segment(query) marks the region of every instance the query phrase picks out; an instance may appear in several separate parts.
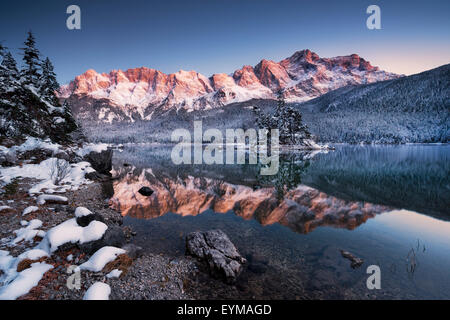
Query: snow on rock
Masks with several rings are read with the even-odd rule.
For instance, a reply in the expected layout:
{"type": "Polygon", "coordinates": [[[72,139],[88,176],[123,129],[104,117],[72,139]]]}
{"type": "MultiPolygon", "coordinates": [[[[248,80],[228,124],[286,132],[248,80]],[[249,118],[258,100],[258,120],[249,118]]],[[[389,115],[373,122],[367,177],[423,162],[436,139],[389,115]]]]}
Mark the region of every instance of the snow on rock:
{"type": "Polygon", "coordinates": [[[69,190],[77,190],[81,185],[93,183],[90,180],[85,178],[85,174],[91,172],[96,171],[91,167],[90,163],[85,161],[74,164],[70,164],[64,160],[52,157],[52,158],[47,159],[38,164],[27,164],[20,166],[9,167],[0,169],[0,186],[8,184],[15,178],[21,177],[24,178],[33,178],[41,181],[28,190],[30,194],[37,194],[41,192],[45,189],[47,193],[60,192],[65,192],[69,190]],[[64,178],[60,181],[58,185],[54,185],[54,173],[57,161],[62,162],[62,166],[68,166],[64,178]]]}
{"type": "Polygon", "coordinates": [[[99,143],[101,144],[87,144],[81,148],[76,151],[76,154],[81,157],[83,157],[86,155],[87,155],[92,152],[101,153],[99,152],[105,151],[107,150],[109,145],[104,143],[99,143]]]}
{"type": "Polygon", "coordinates": [[[8,206],[0,206],[0,212],[8,210],[12,210],[12,207],[8,206]]]}
{"type": "Polygon", "coordinates": [[[109,296],[111,292],[111,289],[109,285],[101,282],[96,282],[88,289],[83,297],[83,300],[109,300],[109,296]]]}
{"type": "Polygon", "coordinates": [[[34,248],[26,251],[20,255],[16,258],[15,267],[23,260],[26,259],[34,260],[39,259],[43,257],[48,257],[49,255],[47,252],[41,249],[34,248]]]}
{"type": "Polygon", "coordinates": [[[38,284],[44,273],[54,267],[43,262],[38,262],[31,264],[31,267],[20,272],[17,272],[17,267],[19,263],[25,259],[36,260],[48,256],[48,253],[39,249],[31,249],[14,258],[6,251],[0,249],[0,271],[2,271],[0,278],[0,300],[13,300],[29,292],[29,290],[38,284]]]}
{"type": "Polygon", "coordinates": [[[66,204],[68,203],[68,199],[64,196],[50,195],[45,194],[43,195],[38,196],[37,201],[38,204],[41,205],[45,204],[46,202],[53,203],[57,203],[66,204]]]}
{"type": "Polygon", "coordinates": [[[66,260],[70,262],[71,261],[73,260],[73,254],[69,254],[66,258],[66,260]]]}
{"type": "Polygon", "coordinates": [[[113,270],[105,276],[108,278],[117,278],[122,274],[122,270],[116,269],[113,270]]]}
{"type": "Polygon", "coordinates": [[[48,230],[44,238],[41,242],[38,247],[48,252],[52,252],[57,251],[58,247],[66,243],[80,243],[80,244],[101,239],[108,227],[102,222],[94,220],[89,223],[86,227],[82,227],[77,224],[76,218],[72,218],[48,230]]]}
{"type": "Polygon", "coordinates": [[[22,145],[18,146],[14,146],[10,149],[12,150],[22,152],[38,149],[42,149],[49,150],[53,152],[54,152],[58,151],[61,147],[61,145],[53,143],[48,139],[44,140],[39,139],[34,137],[28,137],[27,139],[22,145]]]}
{"type": "Polygon", "coordinates": [[[101,271],[107,263],[115,260],[117,256],[126,252],[125,250],[120,248],[109,246],[105,246],[94,253],[87,262],[84,263],[79,266],[79,270],[86,270],[90,271],[97,272],[101,271]]]}
{"type": "Polygon", "coordinates": [[[48,271],[54,267],[48,263],[38,262],[31,264],[30,268],[26,269],[21,272],[17,273],[17,276],[9,283],[0,288],[0,300],[14,300],[23,295],[28,293],[31,289],[37,285],[42,278],[44,274],[48,271]]]}
{"type": "Polygon", "coordinates": [[[23,211],[22,216],[24,216],[32,212],[35,212],[39,210],[40,209],[36,206],[30,206],[26,208],[23,211]]]}
{"type": "MultiPolygon", "coordinates": [[[[9,269],[11,264],[14,262],[14,258],[11,256],[10,256],[8,251],[4,250],[0,250],[0,269],[4,274],[9,269]]],[[[4,278],[3,274],[0,278],[0,286],[3,282],[3,278],[4,278]]]]}
{"type": "Polygon", "coordinates": [[[75,211],[75,215],[77,218],[79,217],[88,216],[86,215],[90,215],[93,213],[90,210],[84,207],[77,207],[75,211]]]}
{"type": "Polygon", "coordinates": [[[16,238],[10,243],[10,247],[11,246],[15,245],[20,242],[23,241],[33,242],[33,238],[37,236],[42,237],[46,236],[45,235],[45,231],[40,230],[36,230],[36,229],[41,227],[42,225],[42,221],[37,219],[34,219],[29,222],[27,226],[14,231],[16,238]]]}

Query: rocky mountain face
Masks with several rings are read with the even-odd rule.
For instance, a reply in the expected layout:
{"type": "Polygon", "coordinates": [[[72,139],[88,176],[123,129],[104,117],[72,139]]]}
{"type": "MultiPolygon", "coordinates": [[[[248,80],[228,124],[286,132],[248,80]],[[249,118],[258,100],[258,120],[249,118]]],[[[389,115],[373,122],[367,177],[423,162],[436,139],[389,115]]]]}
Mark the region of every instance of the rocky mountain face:
{"type": "Polygon", "coordinates": [[[195,71],[182,71],[172,74],[165,74],[157,70],[143,67],[124,71],[118,70],[100,74],[92,69],[77,77],[67,85],[62,86],[59,91],[59,99],[69,102],[76,116],[81,119],[95,119],[106,122],[146,120],[170,110],[184,110],[188,111],[212,109],[233,103],[247,101],[251,99],[274,99],[279,89],[283,90],[287,102],[303,102],[319,96],[329,91],[349,85],[371,83],[400,77],[398,75],[383,71],[373,66],[367,61],[355,54],[330,58],[321,58],[315,53],[308,50],[295,52],[291,57],[278,62],[263,60],[255,66],[245,66],[231,74],[214,74],[209,78],[195,71]]]}

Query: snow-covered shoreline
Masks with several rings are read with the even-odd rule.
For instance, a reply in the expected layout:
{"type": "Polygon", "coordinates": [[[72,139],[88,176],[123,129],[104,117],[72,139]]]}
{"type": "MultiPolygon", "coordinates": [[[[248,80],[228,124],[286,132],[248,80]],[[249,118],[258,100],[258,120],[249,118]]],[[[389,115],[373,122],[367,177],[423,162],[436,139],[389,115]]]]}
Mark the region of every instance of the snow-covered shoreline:
{"type": "Polygon", "coordinates": [[[0,256],[0,300],[29,299],[123,299],[138,298],[136,288],[147,282],[150,287],[143,292],[146,298],[175,299],[189,299],[178,284],[194,267],[193,261],[185,260],[169,271],[165,269],[171,258],[167,257],[148,255],[143,256],[140,248],[128,242],[132,235],[130,227],[122,227],[122,214],[106,206],[101,183],[88,179],[89,173],[95,172],[91,164],[83,160],[84,156],[106,152],[113,146],[105,144],[86,144],[82,146],[62,146],[46,141],[30,138],[21,145],[8,148],[2,146],[0,153],[6,153],[14,149],[16,155],[15,162],[0,166],[0,256]],[[58,161],[62,164],[69,164],[67,175],[56,184],[52,178],[52,167],[58,161]],[[156,290],[150,285],[168,273],[172,285],[156,290]],[[68,279],[76,274],[81,274],[81,288],[70,289],[68,279]],[[30,159],[35,154],[44,150],[52,151],[47,153],[49,157],[40,161],[30,159]],[[127,278],[127,273],[132,265],[131,273],[136,272],[138,276],[127,278]],[[61,159],[57,157],[69,152],[72,158],[61,159]]]}
{"type": "MultiPolygon", "coordinates": [[[[0,186],[5,187],[18,180],[31,179],[35,182],[28,185],[29,204],[35,201],[36,205],[26,207],[21,214],[20,228],[14,231],[12,237],[1,238],[2,249],[0,251],[0,300],[16,299],[29,293],[43,278],[44,274],[53,269],[53,265],[45,262],[51,260],[54,252],[67,243],[75,244],[101,240],[108,228],[105,223],[94,219],[87,226],[80,226],[77,221],[80,216],[79,212],[83,212],[83,216],[94,215],[91,211],[82,207],[78,207],[74,217],[52,227],[46,231],[42,230],[43,222],[39,219],[26,220],[28,216],[39,214],[47,205],[62,204],[68,204],[68,199],[63,196],[52,195],[55,193],[65,193],[69,191],[76,191],[81,187],[94,182],[86,178],[86,174],[96,172],[88,161],[74,161],[70,164],[69,160],[80,160],[91,152],[98,153],[106,151],[109,145],[101,144],[87,144],[79,148],[62,146],[51,141],[28,137],[23,144],[8,148],[3,146],[0,150],[2,154],[8,155],[6,162],[14,166],[0,167],[0,186]],[[18,155],[23,155],[27,152],[33,154],[34,150],[51,152],[51,157],[38,163],[27,163],[35,159],[24,159],[18,160],[18,155]],[[9,251],[3,248],[12,249],[23,243],[29,248],[16,257],[12,256],[9,251]],[[53,155],[66,155],[70,152],[79,156],[79,159],[58,158],[53,155]],[[22,270],[25,261],[30,261],[29,267],[22,270]],[[55,171],[60,169],[64,167],[64,172],[55,171]]],[[[91,287],[86,299],[95,299],[99,297],[96,287],[91,287]]],[[[15,200],[7,200],[12,206],[2,206],[2,211],[14,211],[17,204],[15,200]]],[[[103,258],[107,262],[115,260],[116,255],[103,258]]],[[[121,253],[125,253],[124,249],[117,248],[121,253]]],[[[98,266],[101,270],[104,266],[98,266]]]]}

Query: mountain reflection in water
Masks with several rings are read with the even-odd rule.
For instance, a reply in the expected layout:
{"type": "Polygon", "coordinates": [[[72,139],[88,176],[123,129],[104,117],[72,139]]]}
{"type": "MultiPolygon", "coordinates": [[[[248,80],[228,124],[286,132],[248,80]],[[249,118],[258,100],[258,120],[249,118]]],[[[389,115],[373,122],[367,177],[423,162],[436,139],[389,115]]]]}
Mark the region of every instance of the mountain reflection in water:
{"type": "Polygon", "coordinates": [[[277,222],[299,233],[307,233],[319,226],[330,226],[349,229],[353,229],[379,213],[388,210],[385,206],[376,205],[355,201],[345,201],[328,195],[315,189],[302,185],[287,192],[281,202],[277,198],[274,188],[263,188],[255,190],[249,187],[240,185],[233,185],[222,181],[203,178],[195,178],[190,176],[184,179],[171,180],[167,178],[158,178],[148,169],[144,169],[139,175],[129,174],[114,182],[114,196],[111,200],[111,206],[126,216],[143,219],[150,219],[159,217],[167,213],[171,212],[184,216],[195,216],[209,209],[217,213],[225,213],[232,210],[235,214],[247,220],[253,218],[263,225],[269,225],[277,222]],[[142,195],[137,191],[143,186],[148,186],[155,192],[148,197],[142,195]]]}
{"type": "Polygon", "coordinates": [[[121,167],[115,168],[113,174],[116,178],[113,184],[114,194],[110,201],[111,206],[126,216],[143,219],[157,218],[170,212],[185,216],[194,216],[211,209],[217,213],[226,213],[231,211],[246,220],[254,219],[264,226],[278,223],[296,232],[306,234],[321,226],[329,226],[348,229],[352,230],[377,214],[389,210],[386,206],[376,205],[365,202],[342,200],[313,188],[300,184],[301,173],[310,157],[308,153],[302,153],[290,158],[287,162],[285,157],[280,165],[279,173],[275,176],[267,176],[253,180],[242,181],[248,185],[226,182],[221,179],[210,178],[203,176],[195,177],[184,171],[175,171],[168,175],[170,169],[166,168],[164,172],[158,171],[151,168],[121,167]],[[137,191],[144,186],[151,188],[155,192],[150,196],[143,196],[137,191]]]}
{"type": "Polygon", "coordinates": [[[124,223],[138,233],[132,242],[153,254],[168,254],[174,258],[185,255],[185,235],[198,230],[222,229],[249,262],[235,286],[228,286],[205,277],[199,298],[236,299],[374,299],[449,299],[450,283],[443,279],[450,279],[450,223],[449,204],[450,146],[444,145],[366,146],[336,146],[336,151],[315,154],[293,151],[280,155],[280,171],[274,176],[261,176],[259,165],[173,165],[170,156],[171,148],[162,146],[128,145],[123,150],[114,152],[114,180],[104,187],[111,205],[125,216],[124,223]],[[366,267],[374,264],[380,266],[382,273],[382,290],[368,290],[366,267]],[[340,252],[341,248],[364,260],[362,268],[353,269],[340,252]],[[408,272],[407,260],[414,251],[415,273],[408,272]],[[137,191],[144,186],[150,187],[155,192],[147,198],[137,191]]]}

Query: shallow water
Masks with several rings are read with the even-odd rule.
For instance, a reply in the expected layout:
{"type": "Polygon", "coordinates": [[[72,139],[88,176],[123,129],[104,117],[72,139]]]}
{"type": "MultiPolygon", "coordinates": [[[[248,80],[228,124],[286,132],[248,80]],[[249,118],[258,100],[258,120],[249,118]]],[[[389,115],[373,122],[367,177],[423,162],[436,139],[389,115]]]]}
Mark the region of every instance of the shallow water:
{"type": "Polygon", "coordinates": [[[129,146],[114,155],[114,176],[118,178],[113,182],[111,204],[125,215],[125,224],[131,225],[138,233],[135,242],[151,252],[182,256],[185,248],[184,237],[191,231],[221,228],[250,262],[236,284],[240,296],[228,296],[225,289],[221,295],[211,292],[212,297],[227,298],[296,299],[300,298],[349,299],[361,298],[366,299],[450,299],[450,183],[450,147],[445,145],[408,145],[404,146],[337,146],[336,150],[315,155],[298,152],[282,154],[279,173],[275,176],[260,177],[258,165],[220,165],[176,166],[171,163],[169,147],[129,146]],[[369,290],[366,285],[367,276],[366,270],[369,265],[378,265],[381,270],[381,290],[369,290]],[[352,269],[349,261],[340,255],[341,248],[365,260],[360,268],[352,269]],[[156,192],[148,198],[136,192],[145,184],[156,192]]]}

